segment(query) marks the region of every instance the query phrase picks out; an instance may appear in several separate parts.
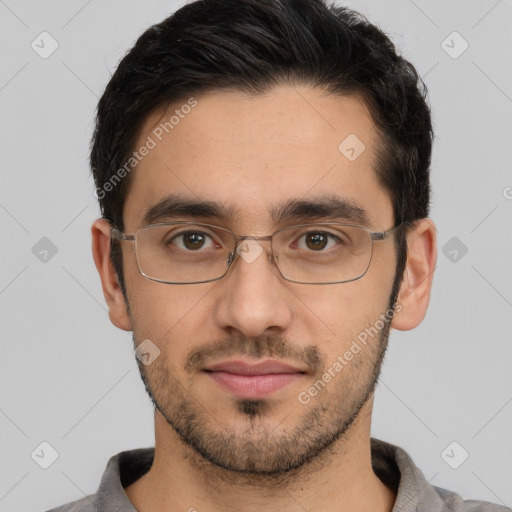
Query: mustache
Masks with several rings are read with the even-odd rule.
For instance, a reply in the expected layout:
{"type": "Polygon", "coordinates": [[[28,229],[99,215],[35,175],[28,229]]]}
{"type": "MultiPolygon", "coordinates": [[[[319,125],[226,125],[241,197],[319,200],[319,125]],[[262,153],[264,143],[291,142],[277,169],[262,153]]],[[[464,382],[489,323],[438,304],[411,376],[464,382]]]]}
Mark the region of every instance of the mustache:
{"type": "Polygon", "coordinates": [[[323,373],[325,366],[325,360],[315,345],[309,345],[302,347],[292,344],[285,338],[273,335],[254,337],[236,336],[203,345],[191,351],[187,356],[184,369],[191,372],[203,368],[209,360],[216,358],[237,355],[244,355],[255,358],[287,359],[301,362],[307,365],[313,373],[323,373]]]}

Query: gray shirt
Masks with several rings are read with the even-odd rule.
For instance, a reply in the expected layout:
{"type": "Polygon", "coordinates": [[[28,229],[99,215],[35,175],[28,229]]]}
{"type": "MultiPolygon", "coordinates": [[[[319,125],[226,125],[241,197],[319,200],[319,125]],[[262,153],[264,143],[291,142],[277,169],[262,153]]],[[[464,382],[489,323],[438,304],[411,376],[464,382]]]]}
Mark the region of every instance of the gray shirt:
{"type": "MultiPolygon", "coordinates": [[[[373,471],[384,483],[398,494],[392,512],[512,512],[510,508],[483,501],[471,500],[463,500],[458,494],[429,484],[421,472],[415,465],[409,455],[399,447],[371,437],[371,450],[373,471]]],[[[124,488],[137,480],[150,469],[154,455],[154,448],[142,448],[122,452],[110,458],[96,494],[92,495],[54,509],[48,512],[136,512],[135,508],[126,495],[124,488]]]]}

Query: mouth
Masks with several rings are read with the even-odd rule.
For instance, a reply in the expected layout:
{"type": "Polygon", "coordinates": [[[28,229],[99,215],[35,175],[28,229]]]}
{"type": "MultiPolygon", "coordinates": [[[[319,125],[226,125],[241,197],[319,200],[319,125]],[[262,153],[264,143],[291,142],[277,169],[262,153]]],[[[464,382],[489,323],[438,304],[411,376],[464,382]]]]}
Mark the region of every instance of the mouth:
{"type": "Polygon", "coordinates": [[[304,377],[306,370],[289,365],[276,360],[268,360],[255,364],[251,364],[247,362],[239,360],[225,361],[206,368],[204,371],[211,378],[221,387],[231,393],[240,398],[253,399],[258,399],[263,398],[304,377]]]}

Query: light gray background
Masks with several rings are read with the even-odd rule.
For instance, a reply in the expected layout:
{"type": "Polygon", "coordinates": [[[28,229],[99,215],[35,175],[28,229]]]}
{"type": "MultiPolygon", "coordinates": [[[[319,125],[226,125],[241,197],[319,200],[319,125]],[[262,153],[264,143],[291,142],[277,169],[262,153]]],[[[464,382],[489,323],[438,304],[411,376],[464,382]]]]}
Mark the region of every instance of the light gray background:
{"type": "MultiPolygon", "coordinates": [[[[46,1],[0,0],[1,66],[0,70],[1,148],[0,226],[2,235],[0,277],[1,344],[0,373],[0,512],[39,512],[96,491],[108,458],[121,450],[154,445],[152,410],[136,368],[130,333],[118,330],[110,323],[91,254],[90,223],[99,215],[88,167],[88,147],[96,104],[120,58],[149,25],[158,22],[183,4],[172,0],[46,1]],[[60,46],[48,59],[42,59],[30,46],[42,31],[48,31],[60,46]],[[40,468],[30,455],[45,440],[58,452],[58,459],[47,469],[40,468]],[[48,237],[58,249],[55,255],[42,263],[31,250],[42,237],[48,237]]],[[[429,87],[436,134],[432,171],[433,199],[431,216],[438,226],[439,255],[429,313],[419,329],[393,333],[376,400],[372,435],[404,447],[432,484],[459,492],[464,498],[483,499],[512,506],[512,374],[512,261],[512,169],[510,164],[512,97],[512,1],[478,0],[345,1],[382,27],[417,68],[429,87]],[[453,440],[469,453],[469,459],[453,470],[440,455],[453,440]],[[470,45],[456,60],[447,54],[441,43],[456,30],[470,45]],[[441,250],[455,236],[469,249],[453,263],[441,250]]],[[[462,48],[460,38],[446,41],[452,53],[462,48]]],[[[453,461],[462,456],[461,447],[449,452],[453,461]]]]}

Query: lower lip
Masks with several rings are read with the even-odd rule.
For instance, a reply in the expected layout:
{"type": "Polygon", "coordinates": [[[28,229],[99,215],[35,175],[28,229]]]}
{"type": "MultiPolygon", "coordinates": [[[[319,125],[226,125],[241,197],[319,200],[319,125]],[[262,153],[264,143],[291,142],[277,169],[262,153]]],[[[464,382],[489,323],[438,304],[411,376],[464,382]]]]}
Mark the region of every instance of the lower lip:
{"type": "Polygon", "coordinates": [[[247,375],[237,374],[221,371],[213,371],[208,373],[217,383],[240,398],[262,398],[280,389],[302,377],[302,373],[289,373],[257,375],[247,375]]]}

